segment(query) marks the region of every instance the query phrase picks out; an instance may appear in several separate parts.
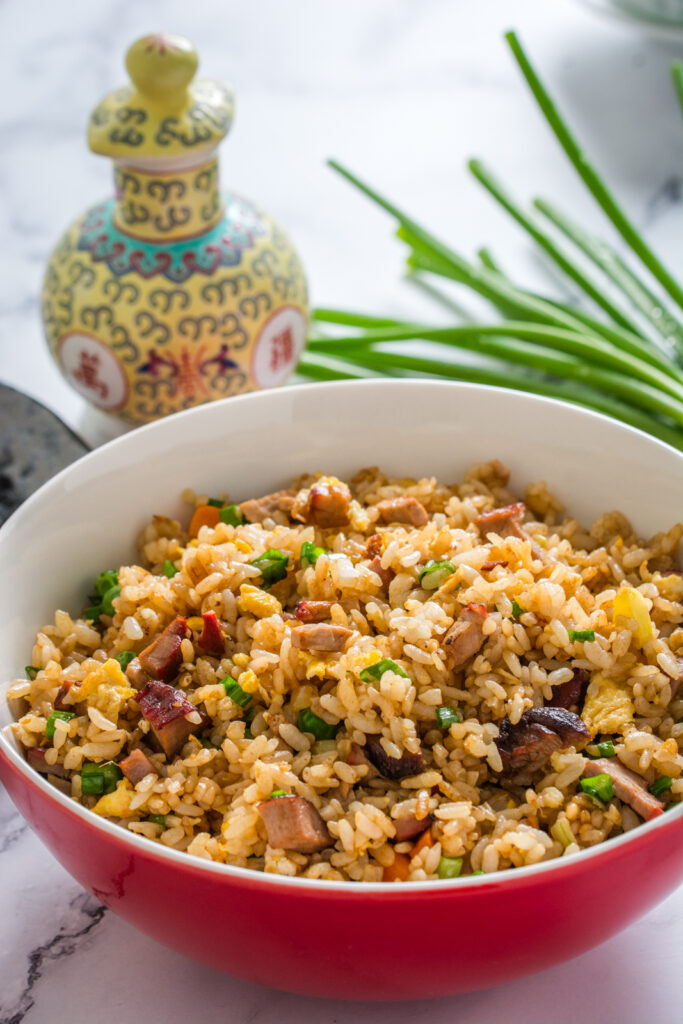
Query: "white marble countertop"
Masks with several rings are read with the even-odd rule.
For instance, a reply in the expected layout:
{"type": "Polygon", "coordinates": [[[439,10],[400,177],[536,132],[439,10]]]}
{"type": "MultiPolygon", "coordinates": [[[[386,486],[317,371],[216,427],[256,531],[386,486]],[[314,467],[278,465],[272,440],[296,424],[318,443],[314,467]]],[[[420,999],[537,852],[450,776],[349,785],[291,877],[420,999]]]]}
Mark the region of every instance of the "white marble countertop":
{"type": "MultiPolygon", "coordinates": [[[[503,30],[516,26],[571,121],[639,226],[675,268],[681,265],[683,123],[669,84],[668,65],[683,56],[681,36],[652,37],[630,24],[603,18],[577,0],[488,0],[486,4],[431,0],[304,0],[190,4],[175,0],[152,6],[128,0],[68,0],[60,5],[33,0],[6,0],[0,11],[0,33],[5,44],[0,80],[7,101],[0,119],[0,213],[4,241],[0,279],[0,379],[40,398],[94,444],[112,431],[63,382],[43,347],[39,317],[40,281],[49,250],[71,218],[111,188],[109,165],[85,151],[84,129],[91,106],[122,77],[122,55],[129,42],[143,33],[163,28],[187,34],[199,47],[205,73],[231,78],[237,89],[237,122],[223,154],[223,181],[256,198],[286,225],[307,265],[314,302],[410,317],[438,315],[426,297],[402,279],[402,248],[392,239],[390,222],[323,165],[334,154],[466,252],[488,243],[524,282],[548,288],[548,278],[522,235],[487,199],[463,168],[468,155],[484,156],[523,198],[539,193],[560,199],[592,226],[603,225],[538,115],[502,42],[503,30]]],[[[31,835],[4,793],[0,793],[0,1024],[118,1023],[138,1015],[172,1024],[196,1020],[199,1005],[203,1024],[373,1021],[400,1024],[423,1011],[415,1004],[371,1006],[306,1000],[261,989],[200,968],[133,931],[79,888],[31,835]]],[[[429,1009],[435,1024],[452,1020],[520,1024],[618,1021],[622,1024],[679,1019],[683,888],[635,925],[591,953],[541,975],[480,993],[434,1002],[429,1009]]]]}

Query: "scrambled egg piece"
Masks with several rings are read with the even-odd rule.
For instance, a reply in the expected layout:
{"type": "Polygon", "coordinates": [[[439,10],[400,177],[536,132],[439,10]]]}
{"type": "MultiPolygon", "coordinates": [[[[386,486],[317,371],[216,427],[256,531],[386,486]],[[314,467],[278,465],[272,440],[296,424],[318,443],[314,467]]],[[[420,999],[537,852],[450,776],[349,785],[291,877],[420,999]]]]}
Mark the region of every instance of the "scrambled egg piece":
{"type": "Polygon", "coordinates": [[[374,647],[368,651],[362,652],[352,652],[347,664],[348,669],[360,675],[361,671],[382,660],[383,655],[381,651],[374,647]]]}
{"type": "Polygon", "coordinates": [[[115,722],[125,702],[137,692],[131,687],[118,662],[114,659],[109,659],[100,666],[90,671],[78,688],[74,688],[73,693],[75,701],[85,700],[89,706],[97,708],[106,717],[115,722]]]}
{"type": "Polygon", "coordinates": [[[641,647],[653,637],[653,627],[649,612],[648,604],[642,594],[633,587],[624,587],[616,594],[614,602],[614,625],[619,625],[618,619],[630,619],[635,621],[637,627],[633,635],[637,645],[641,647]]]}
{"type": "Polygon", "coordinates": [[[237,602],[239,610],[243,613],[250,613],[259,618],[281,613],[282,607],[279,601],[273,596],[254,586],[247,584],[242,584],[240,588],[240,595],[237,602]]]}
{"type": "Polygon", "coordinates": [[[338,664],[335,659],[326,658],[298,649],[293,649],[298,661],[298,663],[305,674],[305,679],[320,678],[318,679],[331,678],[336,678],[335,674],[330,670],[338,664]]]}
{"type": "Polygon", "coordinates": [[[678,602],[683,601],[683,574],[675,573],[665,576],[657,574],[652,579],[662,595],[669,600],[678,602]]]}
{"type": "Polygon", "coordinates": [[[250,669],[248,669],[239,674],[237,681],[239,685],[245,693],[254,694],[258,687],[258,679],[255,673],[250,669]]]}
{"type": "Polygon", "coordinates": [[[95,813],[105,816],[118,817],[125,817],[130,816],[136,812],[130,810],[130,804],[135,792],[130,782],[126,779],[121,779],[117,785],[117,788],[113,792],[103,795],[92,808],[95,813]]]}
{"type": "Polygon", "coordinates": [[[581,718],[594,736],[599,733],[623,733],[626,726],[632,723],[634,718],[634,706],[630,695],[624,684],[612,679],[606,678],[599,673],[594,673],[588,689],[581,718]]]}

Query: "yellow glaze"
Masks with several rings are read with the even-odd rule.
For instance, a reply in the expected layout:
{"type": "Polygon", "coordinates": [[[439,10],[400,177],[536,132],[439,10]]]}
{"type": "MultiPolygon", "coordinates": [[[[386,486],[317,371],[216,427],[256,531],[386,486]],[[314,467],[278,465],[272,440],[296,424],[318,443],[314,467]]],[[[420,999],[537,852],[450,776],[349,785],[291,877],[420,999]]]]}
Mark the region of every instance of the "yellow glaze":
{"type": "Polygon", "coordinates": [[[588,688],[581,717],[593,736],[599,733],[609,734],[614,733],[623,734],[627,726],[633,723],[634,715],[634,706],[627,687],[614,679],[609,679],[598,673],[594,673],[588,688]]]}
{"type": "Polygon", "coordinates": [[[232,88],[217,81],[193,81],[198,65],[197,50],[183,37],[166,33],[158,33],[141,38],[130,47],[126,56],[126,67],[132,83],[116,90],[103,99],[91,115],[88,131],[88,145],[96,153],[119,159],[162,156],[169,157],[183,155],[192,150],[213,148],[225,137],[233,121],[234,99],[232,88]]]}
{"type": "Polygon", "coordinates": [[[641,647],[653,637],[653,628],[646,599],[634,587],[625,587],[618,591],[614,601],[614,626],[624,625],[623,620],[628,619],[635,621],[637,628],[633,635],[637,645],[641,647]]]}
{"type": "Polygon", "coordinates": [[[123,779],[118,782],[116,790],[108,794],[103,795],[92,808],[96,813],[104,816],[125,817],[136,813],[130,810],[130,804],[135,792],[130,782],[126,779],[123,779]]]}

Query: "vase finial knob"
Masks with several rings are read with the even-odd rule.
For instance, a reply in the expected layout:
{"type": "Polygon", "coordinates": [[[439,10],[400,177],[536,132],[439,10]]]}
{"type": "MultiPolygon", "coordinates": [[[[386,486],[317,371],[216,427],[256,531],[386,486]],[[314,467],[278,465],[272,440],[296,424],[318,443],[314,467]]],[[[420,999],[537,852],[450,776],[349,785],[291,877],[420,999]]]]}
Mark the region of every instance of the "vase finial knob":
{"type": "Polygon", "coordinates": [[[194,77],[198,67],[198,55],[194,46],[182,36],[169,33],[156,33],[141,38],[134,42],[127,51],[125,63],[131,79],[137,90],[146,96],[171,105],[181,104],[186,96],[188,88],[194,77]]]}

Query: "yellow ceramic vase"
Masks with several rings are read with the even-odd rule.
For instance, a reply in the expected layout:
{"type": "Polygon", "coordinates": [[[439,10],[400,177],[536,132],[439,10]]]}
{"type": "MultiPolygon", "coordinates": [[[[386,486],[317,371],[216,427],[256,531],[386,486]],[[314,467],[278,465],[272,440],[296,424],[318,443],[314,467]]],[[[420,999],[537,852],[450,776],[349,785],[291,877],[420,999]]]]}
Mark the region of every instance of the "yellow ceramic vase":
{"type": "Polygon", "coordinates": [[[283,383],[293,371],[305,343],[307,327],[307,286],[300,260],[282,229],[250,200],[219,191],[217,145],[230,129],[233,112],[232,89],[216,81],[193,81],[198,61],[193,46],[179,36],[157,35],[138,40],[129,50],[125,62],[133,84],[113,92],[93,111],[87,136],[91,150],[113,158],[116,195],[86,211],[66,232],[51,255],[43,287],[43,317],[49,347],[67,381],[91,403],[132,423],[141,423],[210,400],[283,383]]]}

